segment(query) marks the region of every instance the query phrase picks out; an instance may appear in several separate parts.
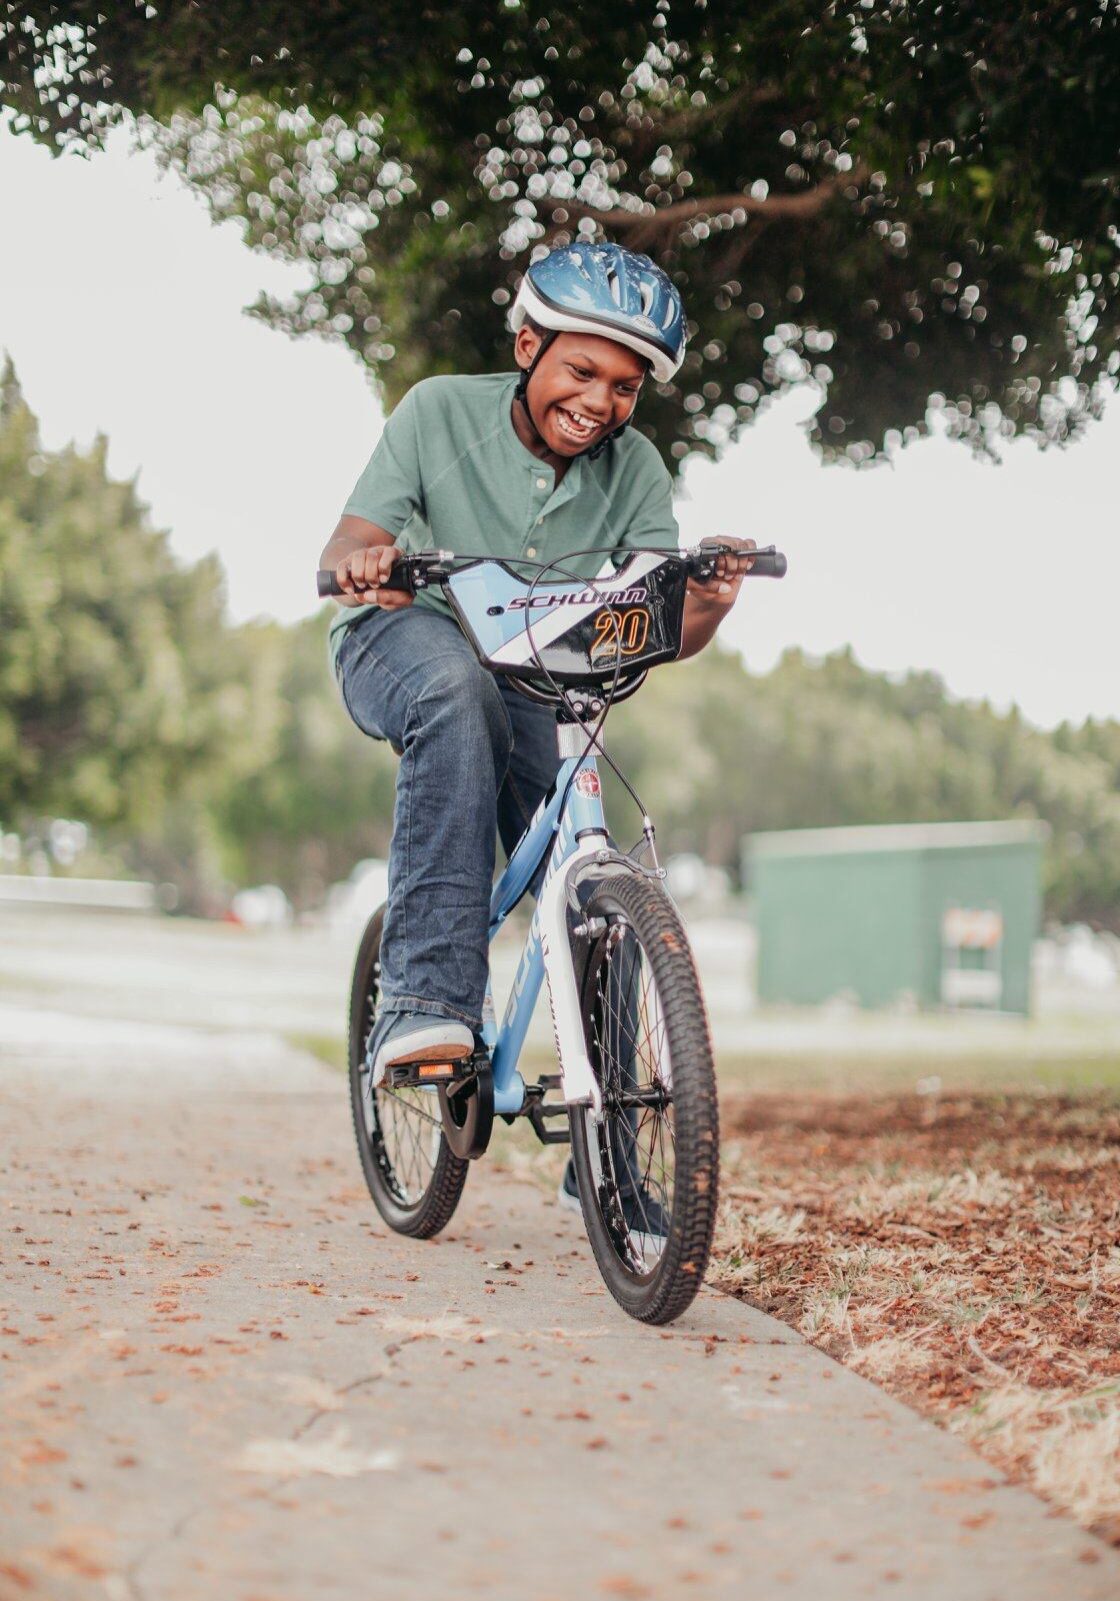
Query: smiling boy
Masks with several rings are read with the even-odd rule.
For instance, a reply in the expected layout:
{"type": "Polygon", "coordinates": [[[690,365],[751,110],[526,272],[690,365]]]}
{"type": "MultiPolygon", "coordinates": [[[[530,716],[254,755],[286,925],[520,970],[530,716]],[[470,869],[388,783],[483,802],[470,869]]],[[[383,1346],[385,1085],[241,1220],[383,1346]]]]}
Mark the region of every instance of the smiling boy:
{"type": "MultiPolygon", "coordinates": [[[[678,291],[653,261],[613,245],[578,243],[552,252],[528,268],[511,314],[517,374],[432,378],[415,385],[394,411],[319,563],[334,570],[344,595],[331,631],[332,657],[346,707],[358,727],[401,753],[390,856],[389,898],[381,946],[381,997],[374,1039],[373,1083],[380,1083],[388,1067],[412,1060],[460,1060],[475,1048],[488,972],[488,915],[497,831],[508,854],[551,782],[558,766],[554,715],[482,668],[438,590],[407,594],[380,588],[401,552],[437,547],[461,555],[545,562],[589,550],[564,566],[591,579],[611,557],[636,547],[678,545],[669,475],[652,443],[627,428],[645,381],[669,382],[684,358],[686,325],[678,291]]],[[[693,655],[707,644],[736,599],[754,541],[733,541],[745,555],[721,557],[712,580],[688,584],[681,656],[693,655]]]]}

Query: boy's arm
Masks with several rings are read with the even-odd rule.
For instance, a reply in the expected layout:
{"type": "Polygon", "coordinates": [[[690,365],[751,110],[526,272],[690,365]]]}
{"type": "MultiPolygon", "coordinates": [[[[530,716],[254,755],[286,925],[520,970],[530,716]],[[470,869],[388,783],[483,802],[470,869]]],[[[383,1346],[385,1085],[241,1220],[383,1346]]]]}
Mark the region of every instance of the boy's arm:
{"type": "Polygon", "coordinates": [[[677,660],[681,660],[697,654],[709,643],[738,597],[743,578],[752,565],[748,553],[757,547],[754,539],[720,538],[719,543],[734,546],[744,554],[718,557],[713,577],[706,580],[690,579],[686,596],[682,635],[682,646],[677,660]]]}
{"type": "MultiPolygon", "coordinates": [[[[712,578],[704,581],[689,579],[682,630],[682,647],[677,659],[684,659],[696,654],[708,644],[737,598],[742,579],[751,566],[747,553],[756,548],[755,540],[730,537],[703,541],[733,546],[745,553],[741,556],[718,557],[712,578]]],[[[672,509],[672,480],[651,446],[641,439],[635,440],[631,455],[637,471],[643,471],[650,488],[635,511],[628,515],[626,533],[616,554],[616,561],[624,557],[629,549],[651,546],[677,546],[679,539],[679,528],[672,509]]]]}
{"type": "Polygon", "coordinates": [[[394,562],[401,554],[391,533],[374,523],[353,514],[344,514],[320,556],[319,567],[333,568],[343,593],[337,597],[341,605],[354,607],[374,603],[384,609],[399,609],[412,603],[412,595],[396,590],[380,590],[377,586],[387,578],[394,562]]]}
{"type": "Polygon", "coordinates": [[[416,511],[423,512],[423,489],[419,453],[417,411],[422,384],[414,387],[387,418],[382,434],[349,499],[339,523],[323,551],[319,567],[333,568],[343,593],[339,598],[343,605],[358,606],[372,602],[386,609],[398,609],[411,603],[411,596],[400,591],[377,589],[401,553],[395,541],[416,511]],[[355,590],[367,585],[365,594],[355,594],[355,590]]]}

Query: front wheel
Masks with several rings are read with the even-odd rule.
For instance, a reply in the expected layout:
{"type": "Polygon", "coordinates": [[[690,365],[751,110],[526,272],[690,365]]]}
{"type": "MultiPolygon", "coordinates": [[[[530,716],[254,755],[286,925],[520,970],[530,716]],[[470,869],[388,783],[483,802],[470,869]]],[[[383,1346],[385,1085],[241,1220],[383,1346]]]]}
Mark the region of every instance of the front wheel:
{"type": "Polygon", "coordinates": [[[588,1107],[571,1108],[572,1152],[587,1232],[602,1276],[615,1299],[632,1317],[654,1324],[670,1322],[686,1309],[700,1288],[708,1262],[718,1197],[718,1114],[713,1059],[704,1004],[687,937],[677,911],[658,883],[622,870],[597,885],[583,911],[589,923],[601,927],[588,952],[581,990],[585,1036],[592,1067],[604,1097],[601,1118],[588,1107]]]}
{"type": "Polygon", "coordinates": [[[385,907],[372,916],[361,940],[351,988],[348,1055],[351,1109],[362,1169],[373,1200],[384,1221],[397,1232],[416,1238],[429,1238],[445,1227],[458,1205],[470,1166],[451,1152],[443,1132],[440,1104],[434,1089],[381,1086],[370,1095],[368,1054],[379,991],[381,939],[385,907]]]}

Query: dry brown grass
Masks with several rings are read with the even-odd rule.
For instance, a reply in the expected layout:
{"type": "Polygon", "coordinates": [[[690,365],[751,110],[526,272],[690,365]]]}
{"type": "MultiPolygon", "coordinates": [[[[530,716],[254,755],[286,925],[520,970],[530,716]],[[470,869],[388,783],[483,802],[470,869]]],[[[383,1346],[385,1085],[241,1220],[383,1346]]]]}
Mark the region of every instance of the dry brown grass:
{"type": "Polygon", "coordinates": [[[1113,1096],[1074,1097],[1041,1094],[830,1097],[803,1091],[726,1099],[723,1200],[713,1264],[713,1280],[798,1328],[808,1339],[971,1441],[982,1454],[1105,1536],[1120,1544],[1120,1107],[1113,1096]]]}

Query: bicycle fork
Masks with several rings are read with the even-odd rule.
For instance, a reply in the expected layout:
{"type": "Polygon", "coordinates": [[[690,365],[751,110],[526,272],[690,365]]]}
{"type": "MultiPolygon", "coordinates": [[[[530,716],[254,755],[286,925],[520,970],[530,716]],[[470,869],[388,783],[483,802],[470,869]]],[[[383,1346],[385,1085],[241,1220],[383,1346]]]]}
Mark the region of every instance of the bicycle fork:
{"type": "Polygon", "coordinates": [[[560,1065],[562,1096],[567,1104],[589,1104],[597,1117],[602,1113],[602,1093],[593,1073],[587,1050],[567,923],[568,888],[571,877],[589,859],[596,858],[609,849],[606,833],[584,835],[564,864],[546,883],[534,918],[539,921],[539,935],[558,1060],[560,1065]]]}

